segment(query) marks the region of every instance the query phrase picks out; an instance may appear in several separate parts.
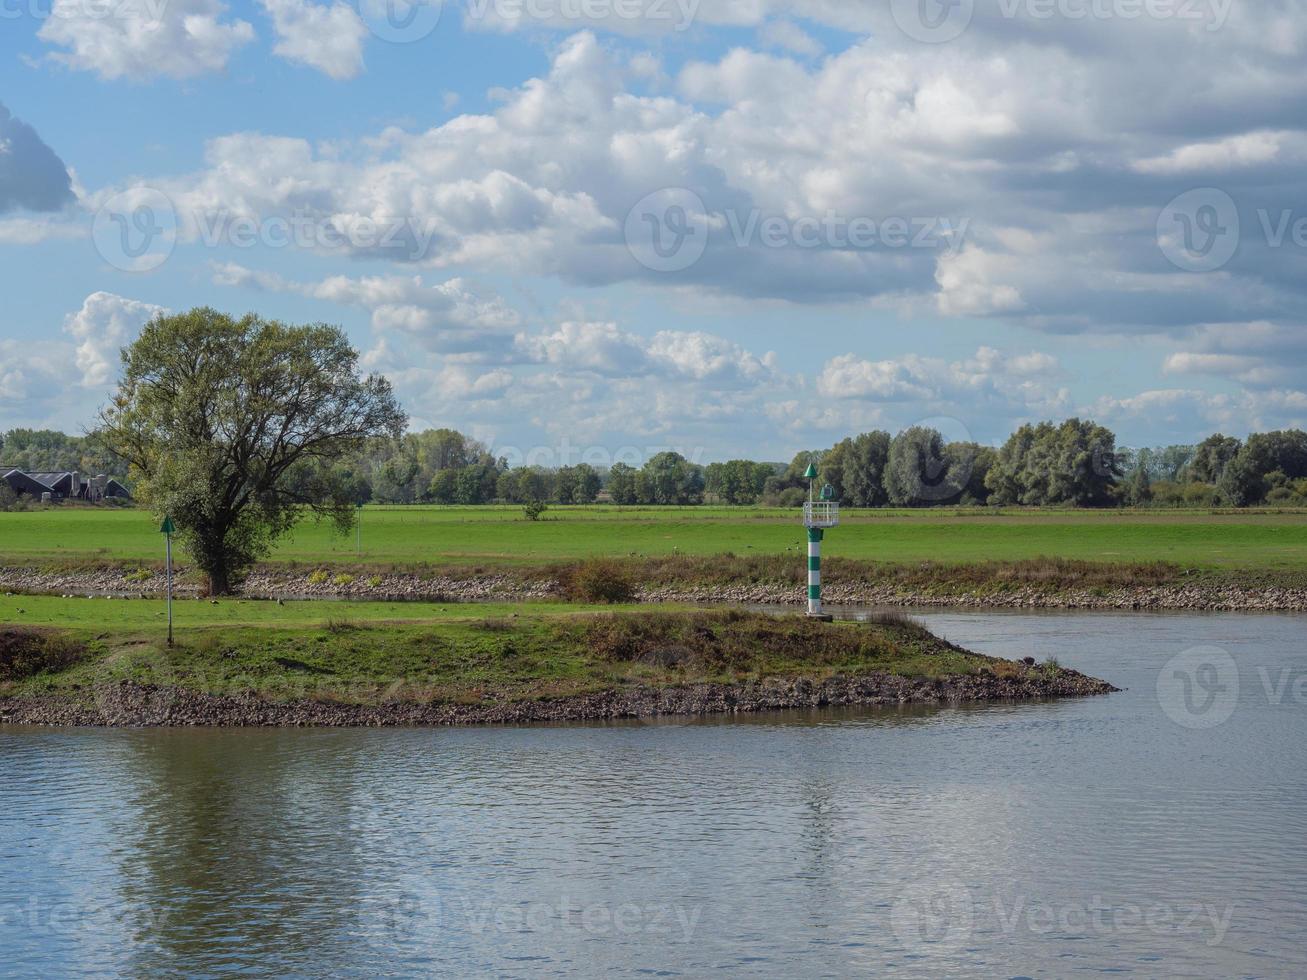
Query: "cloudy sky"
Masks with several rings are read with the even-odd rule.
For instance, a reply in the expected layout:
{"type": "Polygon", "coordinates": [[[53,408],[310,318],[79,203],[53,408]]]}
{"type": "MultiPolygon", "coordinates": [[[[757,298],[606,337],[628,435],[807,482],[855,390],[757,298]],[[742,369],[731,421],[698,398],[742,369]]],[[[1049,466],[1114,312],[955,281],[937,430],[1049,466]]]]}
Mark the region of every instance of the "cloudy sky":
{"type": "Polygon", "coordinates": [[[201,306],[345,326],[371,366],[393,378],[417,426],[457,426],[510,453],[539,447],[678,448],[703,458],[783,458],[854,432],[930,421],[950,435],[994,443],[1023,421],[1088,414],[1135,446],[1307,423],[1307,0],[446,0],[356,0],[4,0],[0,23],[0,428],[41,424],[79,431],[114,384],[118,350],[154,312],[201,306]]]}

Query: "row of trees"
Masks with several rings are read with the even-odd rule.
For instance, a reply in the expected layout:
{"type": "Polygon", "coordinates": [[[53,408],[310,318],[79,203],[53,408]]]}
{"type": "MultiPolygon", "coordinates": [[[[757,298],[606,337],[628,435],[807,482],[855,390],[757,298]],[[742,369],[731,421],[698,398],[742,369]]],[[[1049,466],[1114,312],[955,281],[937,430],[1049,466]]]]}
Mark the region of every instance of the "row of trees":
{"type": "MultiPolygon", "coordinates": [[[[855,507],[959,505],[1080,506],[1252,506],[1262,504],[1307,505],[1307,434],[1297,430],[1252,434],[1246,442],[1218,433],[1198,444],[1118,450],[1113,432],[1088,420],[1022,426],[998,449],[971,442],[948,442],[933,428],[913,427],[894,436],[879,430],[844,439],[827,450],[799,452],[789,464],[743,460],[697,465],[676,452],[659,453],[638,468],[619,462],[605,472],[585,463],[557,468],[527,467],[512,469],[482,443],[449,428],[365,440],[360,448],[333,464],[333,479],[353,502],[466,504],[593,503],[605,492],[618,505],[695,505],[708,502],[797,506],[808,493],[803,474],[810,460],[819,460],[820,482],[831,484],[838,500],[855,507]]],[[[74,469],[128,478],[126,464],[106,448],[100,435],[72,436],[49,430],[13,429],[0,435],[0,467],[39,471],[74,469]]]]}
{"type": "Polygon", "coordinates": [[[847,438],[828,449],[799,452],[789,464],[739,459],[700,466],[674,452],[658,453],[638,468],[619,461],[605,472],[587,464],[550,469],[535,467],[511,469],[482,444],[450,429],[408,434],[398,441],[374,441],[348,465],[358,481],[360,499],[386,503],[593,503],[603,493],[617,505],[765,504],[796,507],[809,492],[803,474],[811,460],[818,461],[821,482],[832,486],[837,500],[855,507],[965,505],[1110,507],[1120,505],[1248,506],[1264,503],[1307,503],[1307,436],[1297,431],[1257,434],[1244,441],[1218,434],[1201,443],[1134,450],[1117,447],[1114,432],[1092,421],[1072,419],[1022,426],[998,449],[973,442],[947,442],[938,430],[915,426],[895,435],[879,430],[847,438]]]}

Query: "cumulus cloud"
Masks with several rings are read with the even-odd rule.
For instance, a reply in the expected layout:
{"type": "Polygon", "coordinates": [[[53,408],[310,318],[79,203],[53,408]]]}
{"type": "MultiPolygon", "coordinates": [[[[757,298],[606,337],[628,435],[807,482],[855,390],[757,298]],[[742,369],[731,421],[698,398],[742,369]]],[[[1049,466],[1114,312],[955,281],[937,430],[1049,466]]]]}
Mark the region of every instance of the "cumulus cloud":
{"type": "Polygon", "coordinates": [[[362,72],[364,66],[363,45],[370,31],[354,9],[344,3],[316,4],[301,0],[259,0],[271,17],[278,40],[273,52],[288,60],[312,67],[335,79],[340,80],[354,78],[362,72]]]}
{"type": "Polygon", "coordinates": [[[101,5],[77,0],[53,0],[50,12],[37,34],[42,40],[68,50],[51,52],[48,59],[72,69],[93,72],[106,79],[146,79],[157,76],[181,79],[223,70],[236,50],[254,39],[254,30],[248,22],[231,18],[222,0],[179,0],[101,5]]]}
{"type": "Polygon", "coordinates": [[[88,296],[79,310],[66,318],[64,329],[76,342],[75,361],[80,374],[79,384],[88,388],[102,388],[115,381],[120,363],[120,350],[134,339],[144,325],[155,316],[168,311],[161,307],[101,291],[88,296]]]}
{"type": "Polygon", "coordinates": [[[4,105],[0,102],[0,213],[20,209],[45,212],[55,211],[74,201],[70,176],[63,162],[30,125],[14,117],[4,105]]]}
{"type": "Polygon", "coordinates": [[[396,331],[405,334],[429,351],[469,355],[490,355],[510,349],[522,321],[519,313],[491,291],[478,289],[460,277],[429,285],[419,276],[379,276],[361,277],[335,276],[308,282],[287,280],[271,272],[253,270],[232,262],[215,265],[213,272],[215,284],[287,293],[369,310],[373,328],[381,332],[396,331]]]}

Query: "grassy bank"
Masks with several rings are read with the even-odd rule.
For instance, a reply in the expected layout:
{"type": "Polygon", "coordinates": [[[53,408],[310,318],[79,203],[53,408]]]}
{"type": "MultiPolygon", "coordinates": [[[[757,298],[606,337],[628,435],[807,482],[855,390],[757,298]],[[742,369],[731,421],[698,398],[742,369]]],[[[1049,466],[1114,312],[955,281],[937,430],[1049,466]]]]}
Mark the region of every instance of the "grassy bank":
{"type": "MultiPolygon", "coordinates": [[[[717,611],[612,612],[583,614],[537,605],[512,614],[506,610],[443,610],[426,619],[392,622],[355,617],[304,625],[257,626],[258,611],[246,622],[187,627],[169,650],[155,628],[131,630],[125,622],[113,627],[0,627],[0,715],[50,706],[94,719],[125,690],[158,700],[161,691],[196,714],[187,723],[207,723],[204,711],[257,704],[259,711],[282,706],[312,715],[315,707],[414,707],[473,710],[527,705],[558,704],[605,695],[604,712],[641,713],[620,707],[625,694],[706,688],[716,697],[761,686],[837,684],[871,698],[902,700],[984,697],[1098,693],[1106,688],[1052,663],[1033,666],[980,656],[950,645],[909,621],[892,619],[870,624],[827,624],[801,618],[717,611]]],[[[101,600],[102,607],[146,606],[142,603],[101,600]]]]}
{"type": "MultiPolygon", "coordinates": [[[[597,557],[802,556],[806,546],[797,511],[756,508],[673,508],[555,507],[537,524],[524,520],[520,508],[498,507],[365,508],[362,521],[362,553],[356,551],[355,536],[337,536],[328,525],[305,522],[279,544],[272,562],[310,564],[527,566],[597,557]]],[[[829,556],[881,564],[1015,562],[1046,558],[1105,564],[1168,562],[1192,569],[1307,570],[1307,512],[1115,511],[977,511],[845,511],[842,526],[828,537],[829,556]]],[[[142,510],[58,509],[0,514],[0,565],[49,560],[70,565],[103,561],[158,561],[163,546],[154,520],[142,510]]]]}

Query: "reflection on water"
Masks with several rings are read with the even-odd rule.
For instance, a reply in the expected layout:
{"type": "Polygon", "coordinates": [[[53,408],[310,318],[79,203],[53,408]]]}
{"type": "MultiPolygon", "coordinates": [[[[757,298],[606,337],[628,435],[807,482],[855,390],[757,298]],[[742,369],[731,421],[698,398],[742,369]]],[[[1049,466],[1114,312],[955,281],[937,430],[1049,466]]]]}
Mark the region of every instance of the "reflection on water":
{"type": "Polygon", "coordinates": [[[955,642],[1003,656],[1050,656],[1130,689],[1119,696],[1072,702],[939,709],[853,710],[647,724],[424,731],[0,731],[0,971],[21,975],[169,975],[238,972],[302,975],[746,973],[766,976],[896,972],[909,976],[1225,975],[1302,976],[1307,965],[1307,778],[1302,767],[1306,708],[1289,679],[1307,676],[1303,617],[926,614],[920,618],[955,642]],[[1176,724],[1157,703],[1157,673],[1172,656],[1199,645],[1226,649],[1239,665],[1238,705],[1223,725],[1200,731],[1176,724]]]}

